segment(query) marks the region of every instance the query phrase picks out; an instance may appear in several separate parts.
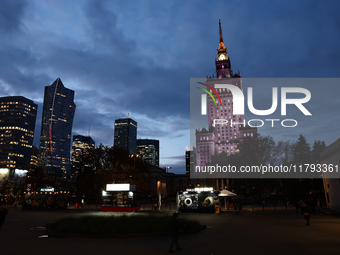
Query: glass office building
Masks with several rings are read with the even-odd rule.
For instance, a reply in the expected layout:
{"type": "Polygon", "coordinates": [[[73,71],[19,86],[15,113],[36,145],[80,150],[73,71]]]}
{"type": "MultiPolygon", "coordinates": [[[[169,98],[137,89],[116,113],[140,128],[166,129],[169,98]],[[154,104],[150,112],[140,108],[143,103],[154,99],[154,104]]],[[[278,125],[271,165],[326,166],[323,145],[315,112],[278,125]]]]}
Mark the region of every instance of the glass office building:
{"type": "Polygon", "coordinates": [[[151,165],[153,165],[159,167],[159,140],[147,139],[137,139],[137,150],[136,152],[143,161],[151,165]]]}
{"type": "Polygon", "coordinates": [[[37,106],[33,101],[21,96],[0,97],[0,168],[28,170],[30,164],[34,132],[36,120],[37,106]]]}
{"type": "Polygon", "coordinates": [[[137,126],[137,122],[130,118],[125,118],[127,119],[119,119],[115,120],[114,144],[114,145],[124,149],[128,151],[131,154],[136,154],[136,148],[137,126]]]}
{"type": "Polygon", "coordinates": [[[76,106],[74,102],[74,91],[65,87],[64,86],[59,76],[53,83],[52,85],[45,87],[43,110],[42,118],[40,142],[40,151],[42,159],[41,163],[46,175],[53,176],[57,176],[65,178],[70,175],[70,157],[71,137],[73,121],[76,106]]]}

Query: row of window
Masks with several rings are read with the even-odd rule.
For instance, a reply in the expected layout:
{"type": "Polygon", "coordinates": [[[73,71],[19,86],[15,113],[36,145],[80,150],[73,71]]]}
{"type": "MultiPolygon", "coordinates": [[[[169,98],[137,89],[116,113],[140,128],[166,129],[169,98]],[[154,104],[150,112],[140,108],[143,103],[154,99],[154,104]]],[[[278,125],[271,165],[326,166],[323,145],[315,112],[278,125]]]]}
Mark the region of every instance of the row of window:
{"type": "Polygon", "coordinates": [[[244,133],[244,137],[250,137],[248,136],[253,137],[253,133],[244,133]]]}
{"type": "Polygon", "coordinates": [[[8,105],[16,104],[20,104],[27,107],[31,108],[31,106],[34,110],[35,108],[35,107],[25,103],[19,102],[1,102],[0,105],[1,103],[1,107],[8,105]]]}
{"type": "Polygon", "coordinates": [[[9,126],[7,127],[0,127],[0,129],[5,129],[3,130],[12,129],[20,130],[26,132],[33,132],[26,129],[20,127],[14,126],[9,126]]]}

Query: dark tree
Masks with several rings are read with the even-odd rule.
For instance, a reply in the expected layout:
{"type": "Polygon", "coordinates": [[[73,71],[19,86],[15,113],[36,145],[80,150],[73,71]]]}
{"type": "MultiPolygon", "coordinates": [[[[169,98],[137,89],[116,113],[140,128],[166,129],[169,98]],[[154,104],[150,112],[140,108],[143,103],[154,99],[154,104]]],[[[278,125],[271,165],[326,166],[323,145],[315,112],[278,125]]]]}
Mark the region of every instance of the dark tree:
{"type": "Polygon", "coordinates": [[[310,164],[311,162],[311,152],[310,147],[305,138],[303,135],[300,135],[300,136],[295,146],[294,150],[294,154],[293,163],[297,165],[306,164],[310,164]]]}
{"type": "Polygon", "coordinates": [[[294,157],[295,143],[290,141],[282,142],[281,140],[281,153],[279,157],[279,163],[286,166],[292,164],[294,157]]]}
{"type": "Polygon", "coordinates": [[[316,164],[320,163],[320,155],[322,151],[326,148],[325,142],[323,141],[318,140],[314,142],[312,152],[312,162],[316,164]]]}
{"type": "MultiPolygon", "coordinates": [[[[238,165],[247,165],[251,166],[268,165],[268,164],[275,165],[281,155],[283,150],[284,144],[283,142],[275,143],[274,139],[270,136],[259,136],[256,138],[247,138],[243,140],[239,147],[240,151],[240,157],[237,157],[238,165]]],[[[246,195],[250,196],[259,201],[262,201],[262,197],[272,193],[277,193],[281,190],[282,184],[280,180],[274,179],[246,179],[240,182],[239,180],[239,185],[244,187],[246,195]]]]}
{"type": "Polygon", "coordinates": [[[248,165],[273,164],[277,159],[280,155],[282,150],[282,144],[281,142],[276,145],[275,142],[271,136],[259,136],[256,138],[248,138],[244,139],[240,146],[240,160],[244,163],[248,165]]]}
{"type": "Polygon", "coordinates": [[[102,190],[105,190],[106,184],[115,183],[128,183],[136,185],[136,189],[142,193],[142,194],[148,191],[149,187],[148,174],[148,170],[147,165],[134,155],[129,154],[127,150],[114,146],[112,147],[100,145],[93,149],[90,149],[84,152],[77,157],[76,170],[77,174],[76,189],[78,195],[84,195],[89,198],[99,198],[102,190]]]}

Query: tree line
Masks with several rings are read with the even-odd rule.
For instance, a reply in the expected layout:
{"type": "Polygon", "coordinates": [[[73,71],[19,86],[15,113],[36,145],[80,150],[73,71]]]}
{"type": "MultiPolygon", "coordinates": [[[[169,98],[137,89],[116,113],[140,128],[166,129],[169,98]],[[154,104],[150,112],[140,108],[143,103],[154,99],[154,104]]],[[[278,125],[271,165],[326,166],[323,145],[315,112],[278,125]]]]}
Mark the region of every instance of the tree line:
{"type": "MultiPolygon", "coordinates": [[[[312,147],[308,144],[304,136],[300,135],[297,141],[283,141],[275,142],[271,136],[259,136],[255,139],[247,138],[239,145],[240,154],[237,156],[233,156],[229,159],[233,164],[246,165],[280,165],[287,166],[291,165],[316,164],[320,163],[320,154],[326,147],[324,141],[314,141],[312,147]]],[[[232,180],[232,189],[242,194],[254,197],[259,200],[270,195],[280,195],[281,199],[293,202],[302,199],[313,197],[313,199],[320,198],[324,200],[323,179],[299,178],[301,179],[236,179],[232,180]]]]}
{"type": "Polygon", "coordinates": [[[51,186],[54,187],[62,187],[68,189],[72,195],[79,197],[85,197],[88,199],[101,199],[101,191],[106,189],[106,184],[119,183],[129,183],[136,186],[137,190],[143,195],[148,194],[149,190],[148,165],[139,158],[125,150],[116,146],[105,146],[101,144],[98,147],[87,149],[77,155],[72,163],[71,174],[70,178],[71,182],[66,183],[60,178],[52,178],[45,174],[41,166],[31,166],[27,176],[25,188],[30,184],[29,188],[34,191],[41,187],[51,186]]]}

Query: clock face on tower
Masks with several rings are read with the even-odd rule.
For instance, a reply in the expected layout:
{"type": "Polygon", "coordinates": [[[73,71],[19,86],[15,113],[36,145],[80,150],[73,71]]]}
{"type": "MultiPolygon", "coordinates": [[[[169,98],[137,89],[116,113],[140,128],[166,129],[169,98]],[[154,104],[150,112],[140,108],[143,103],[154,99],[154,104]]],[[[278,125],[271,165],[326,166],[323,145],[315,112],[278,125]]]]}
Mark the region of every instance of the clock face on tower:
{"type": "Polygon", "coordinates": [[[220,56],[219,54],[219,60],[225,60],[226,58],[225,54],[221,54],[220,56]]]}

